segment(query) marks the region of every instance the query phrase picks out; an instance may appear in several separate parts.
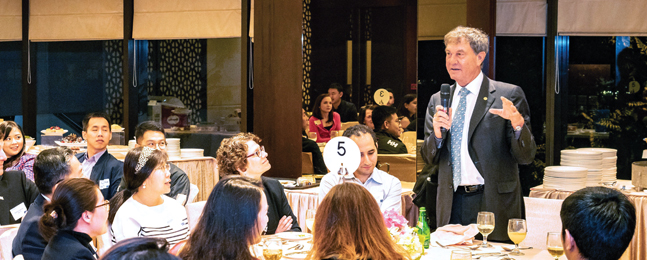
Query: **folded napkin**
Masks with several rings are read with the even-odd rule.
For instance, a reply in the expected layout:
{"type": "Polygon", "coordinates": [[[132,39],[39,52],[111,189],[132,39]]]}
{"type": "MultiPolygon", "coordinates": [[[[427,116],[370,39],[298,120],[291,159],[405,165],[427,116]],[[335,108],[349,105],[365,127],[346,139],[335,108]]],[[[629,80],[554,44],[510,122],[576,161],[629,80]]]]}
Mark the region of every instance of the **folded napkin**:
{"type": "Polygon", "coordinates": [[[474,236],[479,233],[477,226],[477,224],[471,224],[467,226],[463,226],[458,224],[451,224],[438,228],[435,232],[430,235],[430,243],[435,244],[438,242],[444,246],[451,245],[472,245],[474,236]]]}

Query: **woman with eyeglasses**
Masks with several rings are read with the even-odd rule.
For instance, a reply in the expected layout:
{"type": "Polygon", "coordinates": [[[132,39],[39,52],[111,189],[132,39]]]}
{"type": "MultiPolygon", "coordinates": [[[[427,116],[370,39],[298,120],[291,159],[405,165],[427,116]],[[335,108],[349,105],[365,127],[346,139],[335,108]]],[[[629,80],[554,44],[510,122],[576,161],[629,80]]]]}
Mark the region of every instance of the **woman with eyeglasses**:
{"type": "Polygon", "coordinates": [[[96,251],[91,245],[93,238],[106,233],[108,213],[110,205],[104,198],[98,187],[93,181],[83,178],[76,178],[63,181],[59,184],[54,192],[50,203],[44,205],[44,213],[39,222],[39,230],[41,234],[48,242],[41,259],[55,260],[86,259],[97,259],[96,251]]]}
{"type": "Polygon", "coordinates": [[[132,237],[158,237],[167,239],[171,246],[188,238],[189,234],[188,220],[185,208],[176,200],[164,195],[170,191],[170,176],[168,160],[165,152],[147,147],[139,147],[129,151],[124,161],[124,175],[125,189],[117,193],[111,200],[111,208],[109,218],[110,230],[113,244],[132,237]]]}
{"type": "Polygon", "coordinates": [[[22,130],[19,125],[12,121],[6,121],[1,123],[0,124],[0,133],[4,133],[4,137],[1,141],[5,142],[3,150],[7,157],[7,159],[2,166],[5,171],[23,171],[27,178],[34,182],[33,167],[36,155],[26,154],[25,147],[26,141],[22,130]]]}
{"type": "Polygon", "coordinates": [[[217,153],[217,160],[219,175],[222,177],[230,175],[240,175],[261,181],[263,186],[264,192],[269,206],[268,213],[269,220],[266,229],[266,234],[273,234],[288,231],[301,231],[296,218],[289,204],[282,185],[276,180],[271,178],[263,177],[262,174],[269,170],[271,166],[268,160],[268,155],[265,151],[264,147],[259,145],[261,139],[256,135],[249,133],[240,133],[230,138],[227,138],[222,141],[217,153]]]}

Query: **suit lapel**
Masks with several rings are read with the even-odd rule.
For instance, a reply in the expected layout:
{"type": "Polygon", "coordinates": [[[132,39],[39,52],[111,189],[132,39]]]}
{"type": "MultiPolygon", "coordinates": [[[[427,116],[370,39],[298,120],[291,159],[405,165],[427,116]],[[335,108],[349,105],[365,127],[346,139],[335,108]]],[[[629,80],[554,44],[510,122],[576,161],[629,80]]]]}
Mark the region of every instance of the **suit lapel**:
{"type": "Polygon", "coordinates": [[[492,95],[495,91],[495,89],[490,83],[489,79],[484,76],[482,84],[475,105],[470,122],[469,130],[468,135],[468,144],[471,139],[475,129],[487,113],[489,109],[492,105],[495,100],[494,96],[492,95]]]}
{"type": "Polygon", "coordinates": [[[103,175],[103,171],[105,168],[104,164],[106,163],[107,159],[108,151],[106,150],[104,154],[97,160],[97,162],[94,166],[91,173],[90,179],[96,182],[97,183],[99,183],[99,177],[103,175]]]}

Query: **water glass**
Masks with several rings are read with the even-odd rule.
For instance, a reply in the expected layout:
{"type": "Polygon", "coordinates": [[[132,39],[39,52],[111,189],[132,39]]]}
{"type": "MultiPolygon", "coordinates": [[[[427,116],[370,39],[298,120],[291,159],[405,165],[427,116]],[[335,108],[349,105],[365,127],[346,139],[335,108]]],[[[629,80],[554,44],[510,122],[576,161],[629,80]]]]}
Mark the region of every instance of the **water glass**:
{"type": "Polygon", "coordinates": [[[283,247],[282,240],[279,238],[269,238],[265,243],[263,249],[263,256],[265,260],[280,260],[282,257],[282,245],[283,247]]]}
{"type": "Polygon", "coordinates": [[[495,218],[494,213],[490,212],[478,212],[477,221],[477,226],[479,231],[483,236],[483,243],[481,247],[486,248],[493,247],[487,243],[487,238],[490,233],[492,233],[495,227],[495,218]]]}
{"type": "Polygon", "coordinates": [[[515,244],[515,248],[509,255],[519,256],[521,255],[525,255],[524,253],[520,252],[519,248],[519,244],[525,239],[527,232],[527,228],[525,219],[509,219],[508,226],[508,234],[511,241],[515,244]]]}
{"type": "Polygon", "coordinates": [[[556,232],[548,232],[547,235],[547,241],[546,243],[548,252],[553,256],[555,260],[558,260],[564,253],[564,251],[561,238],[560,233],[556,232]]]}
{"type": "Polygon", "coordinates": [[[306,226],[308,230],[309,233],[313,233],[314,228],[314,224],[316,215],[316,209],[308,209],[306,212],[306,226]]]}

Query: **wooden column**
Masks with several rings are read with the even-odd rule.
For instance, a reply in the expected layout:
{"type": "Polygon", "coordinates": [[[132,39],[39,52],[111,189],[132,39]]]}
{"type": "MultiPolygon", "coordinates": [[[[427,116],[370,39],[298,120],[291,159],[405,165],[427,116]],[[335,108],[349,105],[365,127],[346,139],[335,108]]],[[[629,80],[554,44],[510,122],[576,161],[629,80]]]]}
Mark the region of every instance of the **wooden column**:
{"type": "Polygon", "coordinates": [[[496,0],[466,0],[467,14],[467,26],[482,29],[489,37],[489,49],[487,61],[487,76],[495,80],[495,68],[494,64],[496,55],[495,54],[496,19],[496,0]]]}
{"type": "Polygon", "coordinates": [[[36,74],[36,55],[35,51],[31,51],[31,48],[29,40],[29,23],[30,5],[29,0],[22,0],[22,83],[22,110],[23,120],[22,127],[25,134],[33,137],[37,137],[37,127],[36,123],[37,115],[37,111],[36,74]]]}
{"type": "Polygon", "coordinates": [[[301,34],[302,30],[302,1],[285,1],[255,0],[254,5],[254,99],[253,132],[263,139],[262,143],[269,155],[269,160],[273,167],[265,176],[297,177],[301,176],[301,114],[302,54],[301,34]]]}
{"type": "Polygon", "coordinates": [[[564,134],[560,131],[562,130],[561,123],[562,101],[560,96],[555,93],[555,84],[559,76],[556,72],[556,67],[559,62],[556,58],[557,47],[556,43],[557,35],[557,22],[558,0],[547,0],[547,29],[545,57],[546,97],[546,166],[556,165],[559,161],[560,151],[564,148],[561,140],[564,140],[564,134]]]}
{"type": "Polygon", "coordinates": [[[126,139],[129,140],[134,134],[138,121],[138,92],[136,88],[132,86],[133,84],[133,79],[131,74],[133,67],[130,61],[133,54],[131,50],[134,50],[135,46],[133,48],[129,48],[129,44],[132,39],[133,18],[134,8],[133,0],[124,0],[124,20],[123,51],[122,63],[123,83],[123,112],[124,114],[123,123],[126,139]]]}

